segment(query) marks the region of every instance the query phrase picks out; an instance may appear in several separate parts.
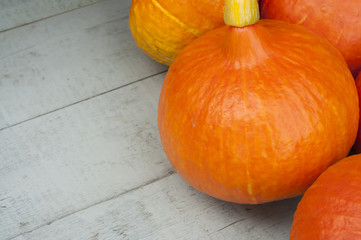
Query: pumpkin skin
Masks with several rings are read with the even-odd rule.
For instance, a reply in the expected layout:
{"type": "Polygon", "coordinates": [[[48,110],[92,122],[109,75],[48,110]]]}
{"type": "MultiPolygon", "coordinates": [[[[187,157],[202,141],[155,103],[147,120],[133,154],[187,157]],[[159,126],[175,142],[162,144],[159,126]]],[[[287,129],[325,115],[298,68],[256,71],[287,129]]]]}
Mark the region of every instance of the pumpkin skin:
{"type": "Polygon", "coordinates": [[[291,240],[341,240],[361,239],[361,155],[359,154],[344,159],[327,169],[312,185],[305,193],[298,206],[294,216],[290,237],[291,240]]]}
{"type": "Polygon", "coordinates": [[[310,29],[331,42],[335,46],[336,46],[344,57],[352,73],[356,77],[361,68],[361,0],[296,0],[262,0],[260,4],[262,18],[268,18],[286,21],[291,23],[300,24],[310,29]]]}
{"type": "MultiPolygon", "coordinates": [[[[356,140],[354,146],[354,151],[357,153],[361,153],[361,122],[360,120],[359,125],[358,132],[356,140]]],[[[360,100],[361,94],[361,72],[356,79],[356,84],[359,98],[360,100]]],[[[359,109],[361,109],[361,101],[359,101],[359,109]]]]}
{"type": "Polygon", "coordinates": [[[337,50],[327,41],[301,26],[273,20],[260,20],[255,24],[242,28],[226,26],[210,31],[194,41],[181,52],[170,67],[163,84],[159,100],[158,115],[158,125],[162,144],[168,159],[178,173],[193,187],[209,195],[224,200],[239,203],[261,203],[293,197],[302,194],[321,173],[331,164],[345,157],[353,144],[357,133],[359,114],[357,93],[354,80],[344,60],[337,50]]]}
{"type": "Polygon", "coordinates": [[[223,25],[223,10],[224,0],[199,0],[195,1],[191,0],[132,0],[129,16],[129,25],[135,41],[138,46],[148,55],[155,60],[166,65],[170,65],[181,50],[193,40],[207,31],[223,25]]]}

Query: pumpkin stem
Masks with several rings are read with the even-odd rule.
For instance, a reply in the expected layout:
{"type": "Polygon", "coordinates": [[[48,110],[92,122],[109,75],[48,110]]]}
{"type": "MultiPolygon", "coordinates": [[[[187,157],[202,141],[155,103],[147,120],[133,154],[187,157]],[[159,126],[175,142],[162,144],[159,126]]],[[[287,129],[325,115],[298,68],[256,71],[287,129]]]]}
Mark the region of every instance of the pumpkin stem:
{"type": "Polygon", "coordinates": [[[251,25],[257,23],[260,17],[258,2],[257,0],[225,0],[224,13],[224,21],[226,25],[228,25],[236,27],[243,27],[251,25]]]}

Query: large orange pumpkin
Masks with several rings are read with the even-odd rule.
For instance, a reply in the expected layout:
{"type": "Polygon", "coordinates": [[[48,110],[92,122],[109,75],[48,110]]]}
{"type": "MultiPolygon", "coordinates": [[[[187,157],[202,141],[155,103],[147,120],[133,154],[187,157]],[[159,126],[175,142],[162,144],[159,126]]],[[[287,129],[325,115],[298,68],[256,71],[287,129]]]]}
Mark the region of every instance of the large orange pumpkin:
{"type": "Polygon", "coordinates": [[[181,50],[194,39],[198,37],[207,31],[216,27],[223,25],[223,10],[224,0],[132,0],[129,16],[129,25],[136,43],[141,49],[153,59],[166,65],[170,65],[181,50]]]}
{"type": "Polygon", "coordinates": [[[261,20],[257,22],[258,4],[254,1],[226,0],[225,17],[227,25],[209,32],[195,40],[182,51],[170,67],[163,84],[159,100],[158,121],[160,135],[164,150],[169,160],[179,174],[191,185],[197,189],[212,196],[228,201],[240,203],[262,203],[300,195],[329,165],[346,156],[354,142],[357,132],[359,115],[357,93],[354,80],[344,60],[337,50],[327,41],[301,26],[273,20],[261,20]]]}
{"type": "Polygon", "coordinates": [[[323,37],[327,39],[338,48],[344,57],[350,69],[356,77],[361,68],[361,0],[261,0],[261,14],[262,18],[270,18],[300,24],[312,30],[323,37]]]}
{"type": "Polygon", "coordinates": [[[306,192],[300,202],[295,213],[292,227],[290,235],[290,240],[350,240],[361,239],[361,155],[354,155],[340,161],[326,170],[312,185],[306,192]]]}
{"type": "MultiPolygon", "coordinates": [[[[360,120],[359,125],[358,132],[354,147],[355,152],[357,153],[361,153],[361,122],[360,120]]],[[[361,72],[356,79],[356,84],[359,98],[360,100],[361,98],[361,72]]],[[[361,114],[361,102],[359,99],[359,106],[360,112],[361,114]]]]}

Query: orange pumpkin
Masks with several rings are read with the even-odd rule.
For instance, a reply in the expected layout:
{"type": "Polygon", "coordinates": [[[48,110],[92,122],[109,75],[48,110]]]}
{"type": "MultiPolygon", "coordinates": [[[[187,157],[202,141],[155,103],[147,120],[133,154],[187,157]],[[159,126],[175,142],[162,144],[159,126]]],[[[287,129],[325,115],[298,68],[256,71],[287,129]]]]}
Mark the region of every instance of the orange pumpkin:
{"type": "MultiPolygon", "coordinates": [[[[354,147],[355,152],[357,153],[361,153],[361,122],[360,120],[359,125],[358,132],[354,147]]],[[[356,80],[356,84],[358,93],[359,99],[361,98],[361,73],[360,73],[356,80]]],[[[361,109],[361,101],[359,101],[359,109],[361,109]]]]}
{"type": "Polygon", "coordinates": [[[241,203],[262,203],[301,195],[311,184],[329,165],[346,156],[354,142],[357,133],[359,114],[357,93],[354,80],[344,60],[337,50],[327,41],[301,26],[273,20],[263,20],[257,21],[258,5],[256,1],[226,0],[225,9],[225,21],[228,25],[208,32],[195,40],[182,51],[170,67],[163,84],[159,100],[158,119],[159,132],[164,150],[169,160],[179,174],[191,185],[202,192],[223,200],[241,203]]]}
{"type": "Polygon", "coordinates": [[[348,240],[361,239],[361,155],[354,155],[340,161],[326,170],[312,185],[305,193],[298,206],[294,216],[290,237],[291,240],[336,240],[340,239],[348,240]]]}
{"type": "Polygon", "coordinates": [[[355,77],[361,70],[361,0],[274,0],[263,0],[261,3],[261,14],[262,18],[270,18],[300,24],[312,30],[321,36],[327,39],[338,48],[344,57],[350,69],[355,77]]]}
{"type": "Polygon", "coordinates": [[[224,3],[224,0],[132,0],[129,16],[129,24],[135,41],[140,48],[153,59],[163,64],[170,65],[181,50],[193,40],[207,31],[224,24],[222,12],[224,3]]]}

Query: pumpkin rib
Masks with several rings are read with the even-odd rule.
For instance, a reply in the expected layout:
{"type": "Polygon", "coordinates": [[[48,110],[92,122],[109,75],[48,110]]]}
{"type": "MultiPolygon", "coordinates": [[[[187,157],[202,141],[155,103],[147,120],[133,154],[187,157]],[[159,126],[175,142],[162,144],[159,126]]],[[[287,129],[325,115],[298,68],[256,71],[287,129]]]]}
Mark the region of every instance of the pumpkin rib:
{"type": "MultiPolygon", "coordinates": [[[[300,106],[296,103],[301,103],[301,107],[298,107],[299,110],[300,108],[302,113],[303,112],[304,119],[309,122],[309,114],[302,110],[306,108],[307,107],[302,100],[298,95],[295,89],[294,84],[290,84],[293,82],[286,78],[281,74],[280,73],[280,78],[275,78],[274,82],[278,80],[278,86],[283,89],[288,89],[289,91],[293,93],[287,94],[288,95],[287,96],[295,99],[296,100],[292,101],[293,105],[298,106],[300,106]]],[[[313,94],[312,95],[310,91],[311,90],[304,85],[303,84],[303,88],[311,94],[310,96],[313,100],[314,103],[318,98],[313,94]]],[[[295,61],[292,60],[288,57],[282,57],[282,59],[292,64],[295,64],[295,61]]],[[[287,111],[288,112],[292,112],[292,108],[287,111]]],[[[285,97],[286,95],[282,94],[283,98],[286,99],[285,97]]],[[[273,56],[277,56],[277,54],[270,54],[273,56]]],[[[300,77],[304,77],[303,75],[299,75],[300,77]]],[[[321,103],[321,101],[317,101],[317,103],[321,103]]],[[[293,116],[293,114],[289,114],[287,115],[293,116]]],[[[301,83],[306,83],[303,81],[301,81],[301,83]]],[[[299,137],[302,134],[298,134],[299,137]]],[[[302,131],[300,130],[300,128],[298,132],[302,131]]],[[[292,121],[291,118],[290,121],[292,121]]]]}
{"type": "MultiPolygon", "coordinates": [[[[291,80],[282,76],[278,78],[280,81],[280,85],[279,85],[283,92],[282,97],[283,101],[288,103],[283,106],[287,106],[287,109],[282,109],[283,112],[288,116],[286,121],[295,122],[299,121],[305,123],[303,124],[310,123],[308,124],[311,128],[313,122],[310,119],[310,113],[305,111],[307,107],[304,102],[300,97],[295,89],[295,86],[291,80]],[[300,115],[296,115],[292,112],[295,112],[295,108],[297,113],[300,113],[300,115]]],[[[298,128],[294,128],[296,131],[294,135],[295,140],[299,136],[304,136],[304,129],[298,128]]],[[[322,103],[312,94],[309,96],[313,104],[319,105],[319,108],[323,108],[318,103],[322,103]]],[[[303,160],[303,164],[300,165],[304,167],[309,165],[311,159],[307,159],[298,159],[298,161],[303,160]]],[[[297,90],[302,92],[306,90],[306,92],[311,93],[311,89],[304,86],[306,85],[302,85],[303,81],[300,81],[303,88],[297,90]]],[[[304,168],[305,171],[308,168],[304,168]]],[[[318,135],[321,136],[320,132],[318,135]]],[[[316,178],[317,176],[312,177],[316,178]]],[[[302,77],[302,75],[299,76],[302,77]]]]}
{"type": "MultiPolygon", "coordinates": [[[[264,131],[263,130],[262,135],[266,140],[263,142],[272,142],[273,137],[272,134],[272,127],[270,127],[271,123],[272,122],[268,121],[269,117],[270,117],[270,113],[267,109],[266,105],[265,105],[267,102],[261,100],[263,96],[265,90],[261,91],[252,91],[251,93],[257,101],[259,109],[258,113],[259,119],[261,124],[262,122],[262,128],[265,124],[267,127],[268,131],[264,131]]],[[[253,85],[262,86],[264,87],[261,89],[267,89],[272,88],[271,85],[272,85],[278,88],[281,84],[280,79],[275,77],[273,82],[268,81],[267,84],[262,77],[258,78],[257,77],[258,82],[253,85]]],[[[277,166],[281,165],[280,164],[280,159],[276,158],[274,158],[274,160],[270,166],[268,166],[271,172],[272,171],[277,171],[277,166]]],[[[267,156],[267,149],[263,148],[258,151],[263,151],[266,158],[271,157],[273,156],[267,156]]],[[[259,143],[255,142],[249,145],[252,149],[255,146],[260,145],[259,143]]],[[[277,146],[273,145],[269,146],[273,151],[277,151],[277,146]]],[[[249,69],[250,73],[257,72],[257,70],[253,71],[249,69]]],[[[254,77],[250,77],[250,79],[254,79],[254,77]]],[[[248,81],[246,77],[244,81],[248,81]]],[[[248,109],[249,112],[252,109],[248,109]]],[[[260,69],[263,67],[259,67],[260,69]]],[[[263,73],[262,70],[261,73],[263,73]]],[[[256,140],[256,138],[253,139],[256,140]]],[[[262,146],[264,146],[263,143],[262,146]]]]}
{"type": "MultiPolygon", "coordinates": [[[[280,87],[281,88],[283,93],[288,93],[287,94],[287,98],[286,100],[285,94],[283,94],[284,101],[289,101],[289,103],[292,103],[292,105],[297,105],[297,103],[301,103],[299,104],[303,105],[303,102],[301,98],[297,93],[298,93],[295,89],[294,84],[293,86],[290,80],[285,78],[282,76],[281,76],[277,79],[279,79],[280,87]],[[288,98],[294,99],[294,101],[290,101],[290,99],[288,98]]],[[[309,115],[306,111],[305,108],[306,110],[305,106],[303,106],[299,108],[297,108],[300,112],[305,121],[308,121],[309,119],[309,115]]],[[[301,129],[297,129],[298,131],[298,136],[301,136],[301,129]]],[[[292,113],[294,109],[290,108],[292,109],[288,109],[288,113],[292,113]]],[[[290,115],[294,116],[293,114],[288,114],[286,115],[290,115]]],[[[290,120],[292,119],[287,119],[290,120]]]]}
{"type": "MultiPolygon", "coordinates": [[[[319,101],[318,102],[324,104],[327,99],[327,106],[332,106],[335,104],[334,103],[347,105],[351,103],[354,104],[354,102],[358,100],[354,98],[352,102],[347,97],[350,93],[345,93],[342,91],[338,91],[339,87],[335,85],[335,82],[330,81],[326,81],[329,79],[327,78],[321,78],[318,76],[314,76],[318,79],[315,81],[316,85],[313,85],[318,89],[320,89],[320,85],[318,84],[322,84],[322,88],[326,87],[329,94],[328,96],[322,96],[322,98],[318,97],[319,101]],[[345,101],[345,99],[348,99],[348,100],[345,101]]],[[[330,117],[333,118],[338,118],[339,123],[340,122],[345,122],[344,119],[339,119],[340,115],[335,113],[336,112],[330,112],[330,117]]],[[[333,69],[329,69],[330,73],[328,74],[331,78],[331,75],[335,75],[340,71],[336,71],[333,69]]],[[[333,137],[332,138],[336,139],[340,139],[340,135],[336,135],[336,131],[333,137]]],[[[351,86],[345,89],[352,89],[353,86],[354,88],[354,84],[352,81],[352,88],[351,86]]],[[[349,85],[351,83],[348,81],[344,83],[345,86],[345,84],[349,85]]],[[[349,152],[350,148],[343,151],[345,152],[349,152]]],[[[309,87],[304,89],[308,90],[306,89],[311,90],[310,86],[309,87]]],[[[335,159],[339,159],[339,156],[335,156],[335,159]]],[[[336,144],[334,148],[338,147],[336,144]]],[[[340,80],[345,80],[341,78],[340,78],[340,80]]],[[[348,118],[348,116],[346,117],[344,118],[348,118]]],[[[312,65],[311,68],[313,68],[312,65]]],[[[342,127],[339,128],[342,129],[342,127]]],[[[339,141],[342,142],[342,140],[339,141]]],[[[325,108],[320,108],[323,109],[325,108]]]]}
{"type": "MultiPolygon", "coordinates": [[[[285,78],[281,75],[279,79],[281,88],[285,90],[282,91],[286,91],[286,87],[291,92],[293,93],[287,94],[287,98],[296,96],[297,100],[296,98],[293,102],[296,106],[298,102],[299,103],[300,103],[302,107],[297,107],[298,111],[304,119],[305,120],[300,120],[306,124],[306,122],[309,122],[309,114],[304,110],[306,109],[304,105],[302,100],[296,91],[291,83],[288,79],[283,79],[285,78]]],[[[294,115],[296,114],[291,114],[293,109],[288,109],[289,114],[287,115],[291,115],[294,119],[288,119],[288,121],[296,122],[299,119],[294,115]]],[[[297,132],[296,136],[301,136],[301,138],[304,134],[303,129],[294,128],[297,132]]],[[[299,160],[303,160],[303,164],[301,164],[301,168],[302,166],[306,172],[308,170],[307,169],[303,167],[307,166],[307,162],[304,162],[308,159],[301,159],[299,160]]],[[[288,101],[287,100],[284,95],[284,101],[288,101]]]]}
{"type": "MultiPolygon", "coordinates": [[[[222,75],[217,70],[217,72],[213,78],[212,79],[212,84],[210,84],[210,88],[211,87],[217,84],[218,86],[219,84],[219,91],[221,91],[226,88],[224,87],[227,85],[227,81],[229,81],[230,80],[223,79],[219,80],[222,81],[218,84],[217,83],[219,76],[217,75],[222,75]]],[[[222,140],[227,139],[227,136],[225,131],[222,132],[222,137],[220,137],[220,145],[219,143],[220,149],[227,149],[227,143],[224,141],[222,140]]],[[[220,100],[218,101],[223,105],[222,107],[223,109],[227,106],[223,106],[225,105],[225,98],[226,94],[223,94],[220,100]]],[[[220,151],[222,150],[218,151],[219,154],[219,158],[223,158],[225,157],[224,154],[225,151],[220,151]]],[[[225,119],[221,119],[221,121],[219,125],[223,126],[223,124],[221,124],[225,121],[225,119]]],[[[210,106],[209,103],[207,108],[206,106],[206,112],[208,112],[210,106]]],[[[225,167],[227,171],[223,174],[227,174],[228,171],[229,173],[229,168],[228,170],[226,166],[225,167]]],[[[225,66],[226,70],[228,66],[225,66]]],[[[230,151],[234,151],[233,149],[230,151]]],[[[219,164],[222,165],[224,164],[219,164]]]]}
{"type": "Polygon", "coordinates": [[[151,0],[154,5],[162,12],[168,17],[175,22],[181,26],[181,27],[187,31],[188,31],[193,34],[193,35],[197,37],[201,35],[201,33],[196,29],[192,29],[194,28],[189,27],[179,19],[174,16],[168,11],[162,7],[160,3],[156,0],[151,0]]]}
{"type": "MultiPolygon", "coordinates": [[[[203,111],[199,110],[200,113],[202,113],[203,119],[200,121],[205,123],[210,124],[209,120],[210,118],[210,113],[207,109],[207,107],[211,106],[211,103],[216,95],[217,97],[217,92],[211,90],[214,83],[214,79],[217,78],[215,73],[210,79],[206,87],[202,92],[207,95],[198,98],[203,99],[203,105],[198,105],[199,109],[203,109],[203,106],[205,106],[205,110],[203,111]]],[[[216,179],[219,174],[215,174],[215,173],[211,167],[209,166],[209,162],[207,161],[205,165],[207,167],[206,170],[206,174],[207,172],[210,176],[212,180],[216,179]]],[[[220,140],[217,147],[219,149],[223,149],[223,144],[220,140]]],[[[217,121],[217,125],[222,125],[222,122],[217,121]]],[[[218,151],[218,154],[223,154],[223,151],[218,151]]],[[[219,170],[217,167],[217,171],[219,170]]]]}
{"type": "MultiPolygon", "coordinates": [[[[244,144],[246,145],[245,149],[248,151],[246,151],[245,164],[246,176],[247,184],[247,188],[246,190],[250,197],[250,201],[255,204],[258,202],[254,196],[253,187],[254,189],[254,183],[253,177],[251,177],[250,171],[249,160],[251,157],[250,153],[251,143],[250,139],[248,139],[248,134],[247,134],[249,130],[246,123],[243,131],[245,142],[244,144]]],[[[246,109],[249,104],[247,83],[245,75],[245,70],[242,71],[242,75],[241,82],[243,87],[240,89],[243,89],[242,93],[244,104],[241,105],[244,106],[244,112],[247,112],[251,109],[246,109]]]]}
{"type": "MultiPolygon", "coordinates": [[[[162,53],[158,50],[158,51],[157,55],[154,55],[150,57],[153,59],[159,62],[164,63],[164,60],[162,59],[165,59],[165,61],[172,61],[173,59],[169,57],[162,53]]],[[[150,54],[149,50],[153,48],[152,47],[148,42],[143,40],[144,39],[137,39],[136,42],[142,42],[142,45],[145,46],[144,52],[145,51],[148,55],[150,54]]],[[[129,23],[132,24],[130,28],[137,29],[136,24],[137,23],[129,23]],[[136,27],[133,27],[134,26],[136,27]]],[[[149,33],[148,31],[148,35],[151,35],[150,31],[149,33]]],[[[156,45],[154,46],[158,49],[156,45]]],[[[133,30],[136,31],[138,30],[133,30]]],[[[145,32],[147,32],[146,30],[145,32]]],[[[139,32],[138,33],[139,35],[139,32]]]]}
{"type": "MultiPolygon", "coordinates": [[[[258,105],[260,106],[260,110],[259,110],[261,122],[262,122],[266,129],[263,133],[265,134],[265,142],[271,142],[272,140],[272,128],[270,125],[272,124],[266,119],[268,119],[266,114],[265,114],[267,109],[266,104],[266,102],[262,101],[261,102],[262,97],[261,93],[254,93],[259,95],[256,97],[258,105]]],[[[259,85],[264,87],[265,89],[266,87],[266,85],[270,87],[271,87],[269,82],[267,82],[261,77],[259,77],[259,85]]],[[[272,164],[273,168],[276,169],[279,164],[279,159],[275,159],[275,160],[272,164]]],[[[272,85],[280,86],[277,83],[277,81],[275,81],[276,82],[272,85]]],[[[274,144],[272,144],[271,148],[273,149],[275,148],[274,144]]],[[[267,153],[265,150],[265,155],[267,155],[267,153]]],[[[254,71],[257,72],[257,70],[254,71]]]]}
{"type": "Polygon", "coordinates": [[[129,26],[137,46],[143,50],[148,56],[157,61],[166,65],[170,65],[181,50],[193,40],[209,30],[223,25],[221,8],[223,5],[223,0],[203,0],[197,1],[197,6],[194,6],[194,1],[190,0],[132,0],[131,6],[129,12],[129,26]]]}
{"type": "MultiPolygon", "coordinates": [[[[215,79],[219,77],[215,76],[220,73],[219,72],[218,70],[217,73],[211,77],[209,78],[212,80],[205,82],[196,82],[199,87],[195,87],[193,88],[203,89],[205,89],[201,91],[206,94],[208,95],[206,95],[197,97],[199,100],[203,99],[202,101],[202,105],[200,105],[196,108],[200,108],[204,105],[208,105],[209,107],[211,100],[212,102],[216,92],[209,91],[212,87],[214,78],[215,79]]],[[[201,118],[196,121],[206,121],[201,119],[210,119],[207,114],[203,114],[205,113],[209,113],[209,111],[199,111],[199,117],[201,118]]],[[[206,163],[204,166],[203,164],[203,171],[210,172],[209,167],[206,163]]],[[[198,64],[198,62],[192,62],[188,65],[195,66],[195,68],[198,64]]],[[[191,132],[186,133],[189,134],[191,139],[192,137],[191,132]]],[[[201,187],[197,187],[199,190],[204,191],[201,187]]],[[[182,92],[183,87],[181,87],[179,92],[182,92]]],[[[186,105],[193,106],[193,104],[184,104],[186,105]]],[[[183,81],[184,85],[188,85],[186,84],[188,83],[183,81]]],[[[218,153],[222,154],[222,151],[218,151],[218,153]]],[[[190,167],[185,167],[186,169],[190,167]]],[[[220,70],[222,71],[222,67],[220,70]]]]}
{"type": "MultiPolygon", "coordinates": [[[[222,68],[216,72],[216,77],[212,77],[213,83],[210,84],[210,87],[218,86],[217,89],[219,89],[219,93],[222,93],[219,102],[222,106],[221,109],[227,109],[226,102],[225,100],[227,96],[231,96],[229,89],[225,87],[229,84],[235,85],[235,83],[234,82],[238,79],[220,78],[219,75],[223,76],[222,72],[227,72],[231,67],[232,69],[232,65],[227,65],[223,67],[219,67],[222,68]],[[226,69],[226,71],[225,71],[221,69],[226,69]]],[[[237,149],[232,148],[228,145],[227,141],[222,141],[229,138],[230,137],[225,134],[228,134],[226,130],[233,126],[229,126],[228,127],[229,123],[227,123],[225,118],[221,118],[219,123],[217,124],[223,129],[222,133],[222,137],[219,138],[220,144],[220,149],[219,153],[220,153],[219,157],[224,158],[224,150],[221,149],[228,149],[229,152],[230,150],[231,155],[237,156],[237,149]]],[[[227,172],[231,172],[232,168],[231,164],[228,168],[226,166],[227,172]]],[[[247,165],[244,174],[247,175],[247,165]]],[[[235,159],[232,161],[239,161],[239,159],[235,159]]],[[[229,136],[233,138],[237,136],[229,136]]],[[[213,98],[209,98],[212,100],[213,102],[213,98]]],[[[208,104],[208,107],[212,106],[208,104]]],[[[210,112],[207,109],[206,112],[210,112]]],[[[251,195],[250,191],[249,194],[251,195]]]]}
{"type": "MultiPolygon", "coordinates": [[[[159,36],[157,33],[158,26],[153,26],[149,24],[158,20],[158,18],[163,18],[165,16],[157,16],[156,10],[158,10],[164,14],[157,6],[153,4],[148,4],[154,1],[133,0],[130,11],[129,22],[129,26],[132,32],[134,40],[139,47],[149,56],[156,61],[166,64],[171,60],[172,62],[174,58],[169,52],[169,48],[175,42],[169,42],[169,39],[164,37],[163,35],[159,36]],[[148,14],[143,15],[142,11],[146,6],[149,12],[151,12],[154,14],[148,14]]],[[[175,41],[182,41],[180,39],[175,41]]]]}

